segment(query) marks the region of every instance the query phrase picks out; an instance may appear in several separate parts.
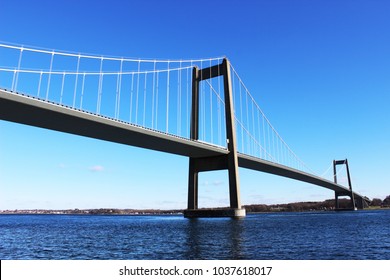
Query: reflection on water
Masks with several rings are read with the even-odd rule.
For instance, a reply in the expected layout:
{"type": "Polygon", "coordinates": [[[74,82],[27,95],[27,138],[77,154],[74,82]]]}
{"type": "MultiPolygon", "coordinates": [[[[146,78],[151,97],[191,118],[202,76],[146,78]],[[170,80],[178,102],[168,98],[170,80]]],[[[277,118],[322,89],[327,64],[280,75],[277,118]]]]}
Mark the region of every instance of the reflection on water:
{"type": "Polygon", "coordinates": [[[186,259],[190,260],[195,259],[390,259],[390,211],[356,211],[352,212],[277,213],[249,215],[243,219],[216,218],[212,219],[186,219],[181,216],[77,216],[55,215],[0,215],[0,259],[186,259]]]}
{"type": "Polygon", "coordinates": [[[185,252],[184,259],[246,259],[242,248],[244,228],[243,221],[242,219],[231,219],[227,218],[217,220],[213,219],[193,219],[187,220],[188,227],[186,231],[187,235],[185,246],[185,252]]]}

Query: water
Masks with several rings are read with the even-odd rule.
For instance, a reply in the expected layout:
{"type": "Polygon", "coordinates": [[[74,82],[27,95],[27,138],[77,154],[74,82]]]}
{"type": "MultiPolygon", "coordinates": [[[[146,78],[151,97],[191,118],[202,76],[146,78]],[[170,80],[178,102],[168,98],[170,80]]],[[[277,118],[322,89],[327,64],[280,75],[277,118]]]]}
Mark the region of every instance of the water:
{"type": "Polygon", "coordinates": [[[239,220],[226,218],[189,220],[179,216],[88,216],[66,215],[0,215],[0,259],[144,259],[148,260],[161,259],[278,259],[390,259],[390,211],[371,211],[339,212],[285,213],[253,214],[239,220]]]}

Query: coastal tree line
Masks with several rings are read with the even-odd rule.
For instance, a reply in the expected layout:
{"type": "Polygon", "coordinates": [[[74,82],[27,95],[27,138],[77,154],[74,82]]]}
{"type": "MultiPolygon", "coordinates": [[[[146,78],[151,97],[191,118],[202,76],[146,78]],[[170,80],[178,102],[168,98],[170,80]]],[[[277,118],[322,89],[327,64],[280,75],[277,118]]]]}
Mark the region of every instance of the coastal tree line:
{"type": "MultiPolygon", "coordinates": [[[[146,210],[124,209],[113,209],[109,208],[93,209],[79,209],[60,210],[46,210],[42,209],[24,210],[4,210],[0,211],[0,214],[74,214],[83,215],[87,214],[98,215],[157,215],[166,214],[164,215],[178,214],[182,213],[182,210],[164,210],[154,209],[146,210]]],[[[301,202],[269,205],[263,204],[244,205],[243,207],[246,209],[247,213],[262,212],[289,212],[312,211],[331,211],[335,209],[335,199],[330,199],[320,202],[301,202]]],[[[370,206],[372,208],[386,208],[390,209],[390,194],[384,200],[377,198],[372,199],[370,206]]],[[[351,207],[351,199],[343,198],[339,200],[339,205],[341,209],[347,209],[351,207]]]]}
{"type": "MultiPolygon", "coordinates": [[[[264,204],[248,205],[244,206],[248,213],[253,212],[278,212],[276,211],[285,212],[312,211],[320,211],[335,210],[335,199],[330,199],[320,202],[301,202],[281,204],[269,205],[264,204]]],[[[377,198],[373,198],[369,206],[375,208],[390,208],[390,195],[383,200],[377,198]]],[[[351,207],[351,203],[350,199],[344,198],[339,199],[339,207],[342,209],[346,209],[351,207]]]]}
{"type": "Polygon", "coordinates": [[[383,200],[382,200],[378,198],[376,198],[372,199],[372,201],[370,205],[370,206],[377,207],[390,207],[390,195],[388,196],[383,200]]]}

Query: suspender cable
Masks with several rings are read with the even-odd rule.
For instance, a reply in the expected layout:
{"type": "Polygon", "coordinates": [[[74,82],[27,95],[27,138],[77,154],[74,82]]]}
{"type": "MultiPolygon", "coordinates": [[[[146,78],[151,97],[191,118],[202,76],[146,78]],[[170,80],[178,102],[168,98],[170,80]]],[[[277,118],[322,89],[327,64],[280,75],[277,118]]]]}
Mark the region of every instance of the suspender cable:
{"type": "Polygon", "coordinates": [[[120,72],[118,73],[117,80],[116,95],[115,112],[115,119],[119,119],[120,105],[121,92],[122,82],[122,76],[123,64],[123,60],[122,58],[120,65],[120,72]]]}
{"type": "MultiPolygon", "coordinates": [[[[202,120],[200,123],[201,123],[201,138],[204,142],[205,140],[205,99],[204,101],[205,83],[203,82],[201,82],[200,99],[200,105],[201,103],[200,109],[202,120]]],[[[200,74],[201,78],[200,76],[201,81],[203,81],[203,71],[201,71],[200,74]]],[[[203,61],[201,61],[201,69],[203,69],[203,61]]]]}
{"type": "Polygon", "coordinates": [[[138,124],[138,104],[139,88],[140,71],[140,65],[141,61],[139,59],[138,64],[137,80],[136,97],[136,104],[135,119],[135,123],[138,124]]]}
{"type": "MultiPolygon", "coordinates": [[[[270,127],[267,121],[267,128],[268,144],[268,155],[270,155],[272,153],[271,148],[270,131],[270,127]]],[[[271,161],[271,158],[270,159],[271,161]]]]}
{"type": "Polygon", "coordinates": [[[134,83],[134,73],[131,74],[132,79],[131,77],[131,83],[130,98],[130,123],[132,123],[132,115],[133,103],[133,99],[134,83]]]}
{"type": "MultiPolygon", "coordinates": [[[[235,82],[235,75],[232,75],[231,81],[232,79],[232,84],[233,106],[234,115],[235,117],[234,124],[237,134],[237,149],[239,149],[239,143],[238,139],[239,139],[238,135],[240,132],[240,130],[238,128],[238,122],[237,124],[238,115],[237,110],[238,112],[239,105],[236,105],[238,101],[236,95],[238,94],[236,89],[235,82]]],[[[223,120],[226,115],[226,111],[222,111],[224,112],[224,116],[223,114],[222,117],[223,120]]],[[[226,147],[227,146],[227,142],[223,145],[226,147]]],[[[235,74],[233,71],[231,72],[235,74]]],[[[225,129],[225,133],[226,135],[226,131],[225,129]]],[[[222,127],[222,124],[221,125],[222,127]]]]}
{"type": "Polygon", "coordinates": [[[187,68],[186,71],[186,134],[185,134],[187,138],[190,138],[189,133],[190,133],[189,128],[189,68],[187,68]]]}
{"type": "Polygon", "coordinates": [[[177,80],[178,78],[177,85],[178,96],[177,99],[177,135],[180,136],[181,136],[181,70],[182,64],[180,61],[179,66],[178,75],[177,80]]]}
{"type": "MultiPolygon", "coordinates": [[[[266,136],[265,123],[265,119],[263,115],[262,116],[262,123],[263,137],[265,152],[267,148],[266,140],[266,136]]],[[[266,154],[264,154],[264,159],[268,159],[266,157],[266,154]]]]}
{"type": "Polygon", "coordinates": [[[14,69],[13,71],[14,75],[13,73],[13,78],[11,88],[12,91],[15,91],[15,82],[17,73],[17,69],[14,69]]]}
{"type": "Polygon", "coordinates": [[[51,60],[50,65],[48,80],[46,95],[45,100],[48,101],[49,92],[50,88],[51,75],[53,63],[54,56],[54,52],[52,52],[51,60]]]}
{"type": "MultiPolygon", "coordinates": [[[[239,86],[239,94],[240,110],[240,120],[242,123],[243,119],[242,112],[243,111],[242,106],[242,88],[240,83],[239,86]]],[[[242,125],[241,127],[241,142],[242,150],[243,154],[245,152],[244,143],[244,133],[243,129],[244,129],[242,125]]]]}
{"type": "MultiPolygon", "coordinates": [[[[212,86],[210,86],[210,129],[211,143],[213,143],[213,136],[214,132],[213,127],[213,107],[212,96],[213,98],[212,91],[212,86]]],[[[210,58],[210,60],[210,77],[211,77],[211,70],[212,62],[210,58]]],[[[212,79],[211,78],[211,83],[212,83],[212,79]]]]}
{"type": "Polygon", "coordinates": [[[271,130],[272,134],[272,146],[273,152],[272,154],[273,158],[277,159],[276,158],[276,154],[275,141],[275,134],[273,129],[271,130]]]}
{"type": "Polygon", "coordinates": [[[39,83],[38,84],[37,97],[39,98],[40,97],[40,93],[42,78],[43,73],[41,70],[40,74],[39,83]]]}
{"type": "Polygon", "coordinates": [[[184,71],[180,68],[182,68],[182,61],[180,61],[179,66],[180,70],[178,70],[179,72],[179,102],[180,106],[179,107],[179,136],[183,136],[182,133],[182,120],[184,119],[183,116],[182,103],[183,105],[183,98],[182,93],[183,95],[182,88],[182,71],[184,71]]]}
{"type": "Polygon", "coordinates": [[[261,137],[260,121],[260,114],[258,110],[256,110],[257,114],[256,120],[257,120],[258,136],[258,142],[260,143],[259,156],[261,159],[262,157],[262,152],[261,137]]]}
{"type": "Polygon", "coordinates": [[[159,97],[158,99],[159,95],[159,72],[157,72],[156,75],[156,103],[156,120],[155,125],[157,130],[158,128],[158,113],[159,97]]]}
{"type": "Polygon", "coordinates": [[[98,114],[100,113],[101,97],[102,92],[103,76],[102,70],[103,64],[103,57],[101,58],[100,67],[99,77],[98,90],[97,106],[96,113],[98,114]]]}
{"type": "Polygon", "coordinates": [[[76,97],[78,82],[78,76],[80,75],[78,75],[80,63],[80,55],[78,55],[77,67],[76,72],[77,74],[75,76],[75,83],[74,90],[73,101],[72,108],[75,108],[76,97]]]}
{"type": "Polygon", "coordinates": [[[277,160],[279,164],[280,162],[280,140],[278,135],[276,133],[277,147],[277,160]]]}
{"type": "MultiPolygon", "coordinates": [[[[246,121],[245,125],[249,126],[248,127],[248,129],[246,130],[250,131],[249,116],[249,112],[248,99],[248,95],[247,91],[245,91],[245,95],[246,111],[246,121]]],[[[247,150],[249,155],[250,153],[250,138],[247,138],[247,144],[248,149],[247,150]]]]}
{"type": "Polygon", "coordinates": [[[146,99],[147,93],[146,95],[147,91],[147,73],[145,73],[144,88],[144,96],[143,113],[143,125],[145,128],[146,118],[146,99]]]}
{"type": "Polygon", "coordinates": [[[156,107],[155,100],[155,91],[156,73],[156,61],[154,61],[153,65],[153,77],[152,98],[152,116],[151,114],[152,122],[152,129],[155,129],[154,125],[155,121],[154,123],[155,113],[154,115],[155,109],[155,105],[156,107]]]}
{"type": "Polygon", "coordinates": [[[19,75],[19,71],[21,67],[21,64],[23,52],[23,46],[20,50],[17,71],[14,72],[13,84],[12,85],[12,90],[16,92],[17,91],[17,87],[19,75]]]}
{"type": "Polygon", "coordinates": [[[84,92],[85,84],[85,80],[86,76],[84,72],[83,74],[82,87],[81,93],[80,108],[82,111],[83,101],[84,92]]]}
{"type": "MultiPolygon", "coordinates": [[[[254,114],[254,105],[252,101],[251,105],[252,103],[251,113],[252,111],[252,127],[254,139],[256,139],[255,121],[254,114]]],[[[256,147],[258,146],[254,145],[256,143],[253,143],[253,152],[252,150],[253,156],[255,156],[257,148],[256,147]]]]}
{"type": "MultiPolygon", "coordinates": [[[[217,98],[217,106],[218,114],[217,118],[218,122],[218,142],[222,147],[222,137],[221,120],[222,120],[221,115],[222,114],[221,107],[221,102],[219,98],[217,98]]],[[[220,67],[218,67],[218,93],[220,96],[221,92],[221,86],[220,71],[220,67]]],[[[218,61],[218,65],[220,65],[219,60],[218,61]]],[[[235,106],[235,104],[233,104],[233,109],[235,106]]],[[[233,92],[232,94],[234,95],[233,92]]],[[[235,116],[235,111],[234,114],[235,116]]],[[[234,112],[234,109],[233,110],[234,112]]]]}
{"type": "MultiPolygon", "coordinates": [[[[220,98],[222,77],[211,78],[211,73],[205,73],[203,67],[209,67],[208,71],[212,71],[212,65],[220,65],[220,58],[196,60],[147,60],[87,55],[5,45],[0,43],[0,51],[4,48],[13,53],[14,64],[0,68],[0,72],[7,72],[7,85],[11,91],[22,90],[23,83],[36,82],[33,86],[33,95],[45,100],[69,105],[75,108],[85,107],[93,110],[96,103],[96,113],[106,112],[105,103],[115,99],[114,119],[120,120],[121,111],[122,87],[129,91],[130,97],[130,122],[157,129],[160,121],[160,131],[177,134],[177,136],[189,137],[191,109],[191,75],[190,68],[200,62],[201,75],[205,74],[210,75],[210,79],[202,80],[199,90],[199,139],[224,146],[225,132],[223,119],[224,113],[223,100],[220,98]],[[30,68],[31,54],[37,53],[43,57],[41,65],[37,68],[30,68]],[[120,71],[105,71],[107,60],[120,64],[120,71]],[[158,100],[159,86],[166,87],[166,95],[158,100]],[[143,104],[140,98],[142,82],[144,84],[143,95],[143,104]],[[123,72],[128,62],[130,66],[127,72],[123,72]],[[116,90],[115,94],[115,83],[109,76],[116,78],[116,90]],[[147,91],[153,83],[150,97],[147,91]],[[95,93],[87,94],[92,90],[97,90],[97,99],[95,93]],[[92,76],[91,81],[86,80],[86,76],[92,76]],[[103,89],[107,98],[102,99],[103,89]],[[105,75],[106,79],[106,84],[103,88],[105,75]],[[153,81],[149,79],[152,72],[153,81]],[[176,76],[172,71],[178,71],[176,76]],[[173,82],[175,87],[170,88],[173,82]],[[82,94],[79,99],[79,90],[82,94]],[[163,77],[166,82],[159,78],[163,77]]],[[[298,168],[307,168],[281,137],[256,103],[235,69],[230,65],[232,74],[232,85],[234,120],[240,152],[265,158],[282,164],[294,166],[298,168]]]]}
{"type": "MultiPolygon", "coordinates": [[[[123,74],[121,73],[120,75],[119,79],[120,78],[119,84],[118,101],[118,106],[117,119],[119,119],[120,114],[121,96],[122,82],[123,74]]],[[[123,58],[121,61],[121,72],[124,70],[123,69],[123,58]]]]}
{"type": "Polygon", "coordinates": [[[170,132],[169,131],[169,99],[170,81],[170,63],[168,60],[168,64],[167,81],[167,87],[166,104],[166,133],[170,132]]]}
{"type": "Polygon", "coordinates": [[[100,114],[101,110],[102,99],[103,87],[104,77],[104,73],[102,73],[101,76],[100,84],[99,97],[98,104],[99,108],[98,106],[99,110],[98,108],[98,114],[100,114]]]}
{"type": "Polygon", "coordinates": [[[63,72],[62,81],[60,96],[60,104],[62,105],[63,96],[64,88],[65,76],[67,75],[64,73],[63,72]]]}

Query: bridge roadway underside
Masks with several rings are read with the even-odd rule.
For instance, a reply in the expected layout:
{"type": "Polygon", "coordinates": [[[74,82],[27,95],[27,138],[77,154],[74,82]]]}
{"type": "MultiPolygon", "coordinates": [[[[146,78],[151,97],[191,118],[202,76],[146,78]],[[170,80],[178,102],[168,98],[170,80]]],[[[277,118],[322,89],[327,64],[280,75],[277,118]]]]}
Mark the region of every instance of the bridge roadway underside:
{"type": "Polygon", "coordinates": [[[134,125],[75,109],[18,94],[11,93],[7,91],[0,89],[0,119],[4,120],[62,132],[74,134],[117,143],[138,147],[190,157],[210,157],[228,153],[225,149],[221,148],[201,142],[195,142],[185,138],[178,137],[153,130],[147,129],[134,125]]]}
{"type": "MultiPolygon", "coordinates": [[[[226,155],[228,151],[222,148],[204,143],[183,138],[140,127],[123,122],[89,113],[79,110],[14,93],[0,89],[0,120],[3,120],[83,136],[138,147],[184,156],[196,158],[207,158],[226,155]]],[[[264,172],[297,180],[320,186],[334,191],[340,195],[350,195],[349,189],[345,187],[334,183],[311,174],[307,173],[278,164],[242,154],[238,154],[238,163],[240,167],[264,172]]],[[[366,200],[366,198],[357,193],[354,193],[355,198],[366,200]]]]}

